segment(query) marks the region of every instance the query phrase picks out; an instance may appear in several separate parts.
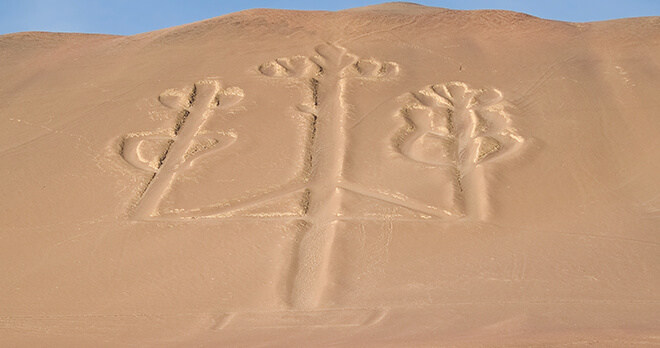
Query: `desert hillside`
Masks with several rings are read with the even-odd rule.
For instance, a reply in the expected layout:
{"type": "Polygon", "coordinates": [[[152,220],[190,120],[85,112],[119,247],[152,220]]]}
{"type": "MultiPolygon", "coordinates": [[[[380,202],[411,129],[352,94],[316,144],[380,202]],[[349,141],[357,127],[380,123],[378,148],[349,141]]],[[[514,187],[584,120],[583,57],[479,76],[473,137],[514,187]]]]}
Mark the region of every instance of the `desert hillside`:
{"type": "Polygon", "coordinates": [[[31,32],[0,35],[0,344],[7,347],[171,347],[266,346],[435,347],[660,346],[660,17],[647,17],[588,23],[556,22],[510,11],[456,11],[401,2],[333,12],[253,9],[186,25],[130,36],[31,32]]]}

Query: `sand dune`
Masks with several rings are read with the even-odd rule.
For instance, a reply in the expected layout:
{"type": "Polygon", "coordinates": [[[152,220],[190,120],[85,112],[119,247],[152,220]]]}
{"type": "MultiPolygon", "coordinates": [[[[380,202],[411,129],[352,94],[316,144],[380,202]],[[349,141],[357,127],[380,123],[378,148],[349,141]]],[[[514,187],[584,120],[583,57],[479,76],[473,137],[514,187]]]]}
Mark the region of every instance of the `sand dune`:
{"type": "Polygon", "coordinates": [[[579,24],[551,21],[508,11],[456,11],[401,2],[334,12],[250,10],[177,27],[127,37],[89,34],[19,33],[0,36],[0,179],[0,345],[9,347],[240,346],[445,346],[449,347],[534,346],[660,346],[660,72],[660,18],[651,17],[579,24]]]}

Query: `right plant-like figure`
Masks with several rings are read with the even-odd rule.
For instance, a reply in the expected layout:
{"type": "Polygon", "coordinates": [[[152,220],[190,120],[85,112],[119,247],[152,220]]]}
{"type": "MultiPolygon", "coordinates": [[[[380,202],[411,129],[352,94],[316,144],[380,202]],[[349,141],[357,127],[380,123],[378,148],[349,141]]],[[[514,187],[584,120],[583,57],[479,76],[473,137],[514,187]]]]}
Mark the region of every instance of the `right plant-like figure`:
{"type": "Polygon", "coordinates": [[[412,102],[400,110],[408,126],[402,139],[398,144],[399,150],[410,159],[431,166],[449,166],[455,170],[456,202],[466,218],[485,219],[490,211],[483,164],[503,157],[519,151],[524,140],[511,125],[511,118],[506,110],[510,105],[504,101],[501,91],[493,89],[473,89],[461,81],[430,86],[412,95],[412,102]]]}

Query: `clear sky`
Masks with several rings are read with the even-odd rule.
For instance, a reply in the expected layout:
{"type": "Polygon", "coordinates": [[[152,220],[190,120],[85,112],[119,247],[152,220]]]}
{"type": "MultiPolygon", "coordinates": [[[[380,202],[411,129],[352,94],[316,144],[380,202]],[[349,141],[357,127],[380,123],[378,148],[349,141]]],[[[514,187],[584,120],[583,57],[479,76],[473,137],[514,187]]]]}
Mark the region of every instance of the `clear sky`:
{"type": "MultiPolygon", "coordinates": [[[[160,29],[193,22],[251,8],[274,8],[308,10],[336,10],[387,2],[386,0],[287,0],[275,1],[253,0],[232,1],[208,0],[0,0],[0,34],[24,31],[48,31],[98,33],[128,35],[160,29]]],[[[577,22],[603,20],[627,17],[650,16],[660,16],[660,0],[417,0],[419,4],[456,9],[504,9],[523,12],[543,18],[577,22]]]]}

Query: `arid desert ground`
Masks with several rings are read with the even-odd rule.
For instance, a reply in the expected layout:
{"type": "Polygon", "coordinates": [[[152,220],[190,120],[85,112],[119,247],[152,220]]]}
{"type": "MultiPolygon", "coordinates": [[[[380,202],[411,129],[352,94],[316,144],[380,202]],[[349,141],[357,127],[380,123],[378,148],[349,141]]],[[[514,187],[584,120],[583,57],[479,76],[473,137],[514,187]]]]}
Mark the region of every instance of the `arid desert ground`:
{"type": "Polygon", "coordinates": [[[249,10],[186,25],[132,36],[32,32],[0,35],[0,346],[5,347],[561,347],[660,347],[660,17],[647,17],[587,23],[556,22],[507,11],[462,11],[395,3],[335,12],[249,10]]]}

